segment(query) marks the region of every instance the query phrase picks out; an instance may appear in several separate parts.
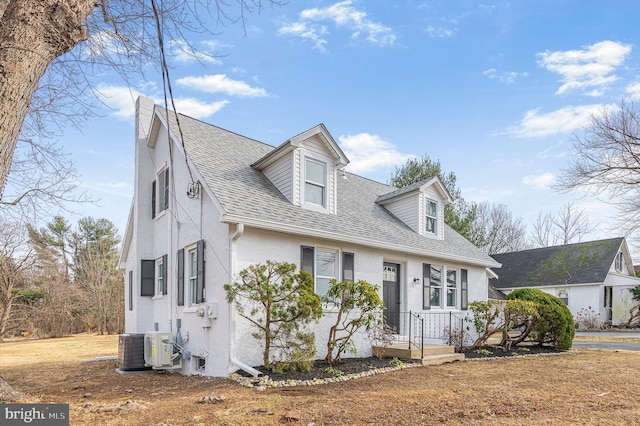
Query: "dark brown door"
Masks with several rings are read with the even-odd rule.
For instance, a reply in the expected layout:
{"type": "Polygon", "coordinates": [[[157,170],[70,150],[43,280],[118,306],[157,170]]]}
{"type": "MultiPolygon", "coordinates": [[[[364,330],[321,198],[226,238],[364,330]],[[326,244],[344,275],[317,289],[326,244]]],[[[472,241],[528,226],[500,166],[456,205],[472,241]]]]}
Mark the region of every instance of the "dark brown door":
{"type": "Polygon", "coordinates": [[[400,303],[400,291],[399,287],[400,279],[400,265],[385,262],[383,266],[383,301],[385,306],[384,310],[385,320],[386,324],[393,328],[399,333],[400,303]]]}

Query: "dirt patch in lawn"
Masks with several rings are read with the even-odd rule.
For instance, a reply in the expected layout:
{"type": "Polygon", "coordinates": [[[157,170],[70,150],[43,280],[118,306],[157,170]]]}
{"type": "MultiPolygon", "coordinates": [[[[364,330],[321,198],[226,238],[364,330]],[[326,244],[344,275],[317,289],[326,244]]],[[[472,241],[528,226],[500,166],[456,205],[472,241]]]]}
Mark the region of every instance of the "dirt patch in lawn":
{"type": "Polygon", "coordinates": [[[30,402],[56,402],[70,404],[71,425],[276,425],[285,423],[325,425],[350,424],[506,424],[570,424],[603,425],[640,424],[640,365],[638,352],[582,349],[569,351],[559,356],[536,356],[496,358],[481,362],[460,362],[434,367],[412,368],[339,383],[271,389],[262,392],[242,387],[231,380],[163,373],[121,375],[115,373],[115,361],[79,362],[101,356],[117,354],[117,336],[85,336],[57,339],[0,343],[1,375],[18,390],[27,393],[30,402]]]}

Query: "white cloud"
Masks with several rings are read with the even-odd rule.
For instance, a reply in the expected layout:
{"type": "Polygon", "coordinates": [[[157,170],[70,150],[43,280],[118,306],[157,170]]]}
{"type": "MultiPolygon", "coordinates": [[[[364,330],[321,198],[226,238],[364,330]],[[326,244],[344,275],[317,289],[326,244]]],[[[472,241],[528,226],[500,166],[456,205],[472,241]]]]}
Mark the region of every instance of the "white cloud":
{"type": "Polygon", "coordinates": [[[569,106],[544,114],[540,114],[540,109],[536,109],[526,112],[524,117],[518,124],[508,128],[507,132],[510,136],[519,138],[534,137],[542,137],[560,133],[573,131],[588,124],[593,114],[597,114],[606,109],[615,108],[615,105],[593,104],[594,105],[576,106],[569,106]]]}
{"type": "Polygon", "coordinates": [[[563,83],[555,94],[562,94],[574,90],[582,90],[593,89],[586,94],[593,96],[598,96],[602,94],[605,87],[618,78],[611,74],[626,58],[632,50],[632,46],[610,41],[603,41],[586,47],[582,50],[554,51],[548,51],[537,54],[539,65],[550,71],[561,75],[563,83]]]}
{"type": "Polygon", "coordinates": [[[425,30],[426,33],[430,36],[434,38],[447,38],[451,37],[455,34],[456,30],[444,27],[438,27],[428,26],[425,30]]]}
{"type": "Polygon", "coordinates": [[[547,172],[540,175],[530,175],[526,176],[522,179],[522,183],[529,186],[533,186],[536,189],[547,189],[555,180],[555,174],[547,172]]]}
{"type": "Polygon", "coordinates": [[[133,117],[135,114],[135,100],[142,94],[135,89],[124,86],[103,85],[99,85],[97,89],[97,94],[100,100],[111,109],[114,110],[113,115],[119,118],[126,119],[133,117]]]}
{"type": "Polygon", "coordinates": [[[224,100],[211,103],[203,102],[193,98],[176,98],[175,101],[177,111],[188,116],[196,118],[206,118],[218,112],[230,102],[228,100],[224,100]]]}
{"type": "MultiPolygon", "coordinates": [[[[98,95],[102,102],[113,111],[112,115],[122,119],[131,119],[135,114],[135,101],[137,97],[143,94],[136,90],[125,86],[118,86],[100,85],[98,88],[98,95]]],[[[229,103],[229,101],[225,100],[211,103],[207,103],[193,98],[175,98],[175,102],[178,112],[188,115],[195,118],[205,118],[213,115],[229,103]]],[[[151,98],[158,104],[162,105],[164,101],[159,97],[144,95],[151,98]]]]}
{"type": "Polygon", "coordinates": [[[348,167],[349,171],[356,173],[363,173],[372,171],[382,168],[389,168],[403,163],[411,158],[415,158],[415,155],[409,154],[403,154],[397,151],[394,145],[384,140],[377,135],[373,135],[368,133],[361,133],[354,135],[343,135],[338,138],[342,149],[350,160],[348,167]]]}
{"type": "Polygon", "coordinates": [[[498,73],[496,69],[492,68],[487,70],[483,72],[483,76],[484,75],[491,79],[497,80],[503,83],[507,84],[511,84],[515,82],[519,77],[527,77],[529,73],[525,72],[506,72],[498,73]]]}
{"type": "Polygon", "coordinates": [[[300,21],[290,24],[285,24],[278,30],[278,34],[292,35],[313,41],[314,47],[324,51],[327,41],[325,37],[328,33],[327,27],[319,22],[328,22],[338,27],[346,28],[351,31],[351,39],[358,39],[362,37],[370,43],[383,47],[393,45],[397,37],[391,28],[368,18],[367,13],[359,10],[352,6],[352,0],[346,0],[324,8],[314,8],[303,10],[300,14],[300,21]]]}
{"type": "Polygon", "coordinates": [[[224,93],[232,96],[245,97],[264,97],[268,96],[267,91],[261,88],[254,87],[243,81],[230,79],[224,74],[215,74],[199,77],[191,76],[177,79],[177,84],[182,86],[197,89],[209,93],[224,93]]]}
{"type": "Polygon", "coordinates": [[[636,83],[634,83],[627,86],[626,91],[630,95],[631,99],[636,100],[640,99],[640,82],[636,83]]]}
{"type": "Polygon", "coordinates": [[[174,54],[174,59],[178,62],[184,63],[196,61],[217,64],[222,64],[222,61],[211,52],[205,49],[195,49],[194,47],[183,41],[173,40],[170,45],[173,56],[174,54]]]}

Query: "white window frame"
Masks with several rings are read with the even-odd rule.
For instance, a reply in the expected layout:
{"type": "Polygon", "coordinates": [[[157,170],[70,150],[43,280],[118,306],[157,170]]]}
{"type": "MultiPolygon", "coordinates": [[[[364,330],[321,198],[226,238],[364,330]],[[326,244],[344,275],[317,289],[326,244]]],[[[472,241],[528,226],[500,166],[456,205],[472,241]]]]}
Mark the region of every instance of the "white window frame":
{"type": "Polygon", "coordinates": [[[440,282],[438,287],[431,284],[436,282],[432,280],[431,275],[431,269],[429,272],[429,288],[430,308],[442,308],[443,300],[443,281],[442,279],[445,271],[445,267],[439,265],[435,265],[431,264],[430,267],[432,269],[439,269],[440,273],[440,282]],[[432,290],[438,290],[438,303],[434,303],[432,290]]]}
{"type": "Polygon", "coordinates": [[[165,207],[165,203],[168,205],[168,202],[165,202],[165,193],[166,193],[165,186],[169,184],[168,182],[165,182],[165,171],[167,168],[166,162],[156,173],[156,195],[155,193],[156,201],[156,219],[164,215],[165,211],[167,210],[165,207]]]}
{"type": "Polygon", "coordinates": [[[314,158],[303,156],[303,165],[304,163],[302,185],[303,183],[302,194],[302,203],[305,207],[309,207],[313,209],[318,209],[324,211],[328,210],[328,164],[324,161],[318,160],[314,158]],[[307,164],[310,162],[318,165],[323,168],[323,182],[318,182],[308,179],[307,174],[307,164]],[[307,185],[322,188],[322,204],[318,204],[307,200],[307,185]]]}
{"type": "Polygon", "coordinates": [[[322,297],[326,295],[326,291],[323,293],[318,292],[318,283],[319,279],[324,279],[328,280],[327,291],[328,291],[330,284],[331,279],[339,280],[340,260],[340,255],[341,251],[337,249],[324,247],[315,247],[314,252],[314,269],[315,274],[314,279],[314,291],[318,296],[322,297]],[[334,268],[333,275],[322,275],[319,273],[320,267],[320,261],[319,257],[320,253],[332,253],[334,256],[334,268]]]}
{"type": "Polygon", "coordinates": [[[188,270],[188,301],[187,306],[195,306],[199,304],[196,303],[197,297],[197,246],[192,246],[187,248],[188,270]]]}
{"type": "Polygon", "coordinates": [[[425,197],[424,208],[424,232],[429,235],[438,235],[438,213],[439,205],[437,201],[425,197]],[[435,215],[429,215],[427,206],[432,203],[435,207],[435,215]],[[433,222],[433,231],[428,230],[427,225],[431,219],[433,222]]]}
{"type": "Polygon", "coordinates": [[[163,261],[163,257],[156,259],[155,264],[156,281],[155,286],[155,297],[162,297],[163,293],[164,281],[163,283],[164,275],[164,268],[168,265],[164,265],[163,261]]]}
{"type": "Polygon", "coordinates": [[[615,270],[618,272],[622,272],[623,270],[623,254],[622,252],[618,252],[615,259],[615,270]]]}
{"type": "Polygon", "coordinates": [[[458,270],[454,268],[446,268],[446,287],[445,298],[446,308],[451,309],[456,309],[458,306],[459,284],[460,281],[459,278],[458,270]],[[453,304],[449,304],[449,295],[453,292],[453,304]],[[453,285],[451,285],[450,277],[450,273],[454,273],[453,285]]]}

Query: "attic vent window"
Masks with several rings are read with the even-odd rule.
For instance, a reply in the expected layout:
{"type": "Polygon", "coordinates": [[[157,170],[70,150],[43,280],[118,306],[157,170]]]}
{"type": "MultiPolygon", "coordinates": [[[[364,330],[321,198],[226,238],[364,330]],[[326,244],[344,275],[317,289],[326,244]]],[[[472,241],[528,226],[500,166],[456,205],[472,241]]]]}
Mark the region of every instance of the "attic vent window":
{"type": "Polygon", "coordinates": [[[437,232],[437,203],[430,200],[426,200],[425,209],[425,230],[427,233],[436,234],[437,232]]]}
{"type": "Polygon", "coordinates": [[[326,207],[326,164],[310,159],[306,159],[305,164],[305,202],[323,207],[326,207]]]}

